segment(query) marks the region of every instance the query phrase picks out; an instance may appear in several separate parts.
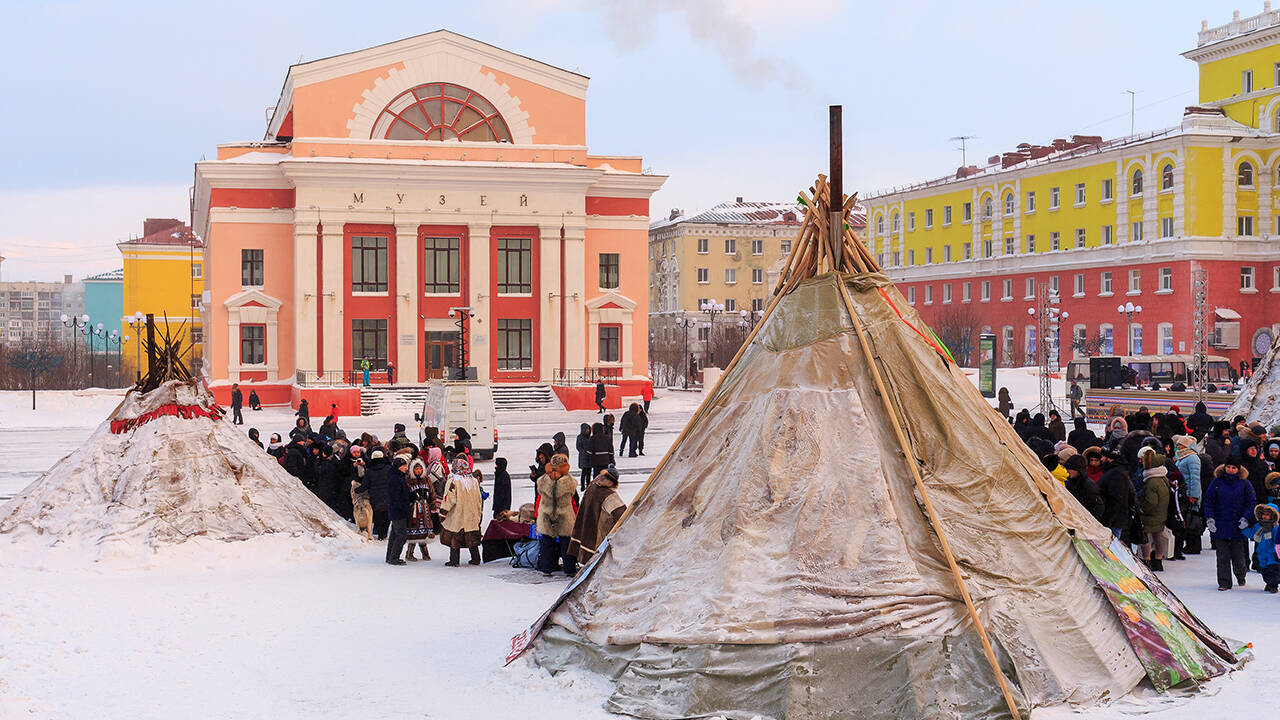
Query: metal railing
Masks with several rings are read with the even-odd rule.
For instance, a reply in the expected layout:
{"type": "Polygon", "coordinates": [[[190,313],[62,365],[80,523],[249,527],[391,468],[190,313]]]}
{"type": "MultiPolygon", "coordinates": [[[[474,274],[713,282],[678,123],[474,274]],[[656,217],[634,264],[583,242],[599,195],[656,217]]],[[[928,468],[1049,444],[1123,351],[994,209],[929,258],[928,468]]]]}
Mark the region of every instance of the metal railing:
{"type": "Polygon", "coordinates": [[[342,370],[335,370],[319,371],[298,369],[295,374],[295,383],[300,386],[337,386],[354,384],[352,372],[342,370]]]}
{"type": "Polygon", "coordinates": [[[622,368],[616,367],[589,367],[587,368],[575,368],[567,369],[557,368],[553,370],[553,384],[562,385],[594,384],[600,379],[607,385],[616,385],[622,376],[622,368]]]}

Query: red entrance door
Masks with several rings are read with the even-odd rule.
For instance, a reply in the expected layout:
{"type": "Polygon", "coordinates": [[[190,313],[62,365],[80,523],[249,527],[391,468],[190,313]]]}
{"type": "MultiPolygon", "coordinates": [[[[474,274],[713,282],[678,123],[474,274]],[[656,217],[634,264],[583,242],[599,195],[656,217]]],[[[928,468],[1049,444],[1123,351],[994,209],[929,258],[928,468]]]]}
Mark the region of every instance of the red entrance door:
{"type": "Polygon", "coordinates": [[[443,367],[454,367],[457,363],[457,332],[427,331],[425,337],[426,379],[439,379],[443,377],[443,367]]]}

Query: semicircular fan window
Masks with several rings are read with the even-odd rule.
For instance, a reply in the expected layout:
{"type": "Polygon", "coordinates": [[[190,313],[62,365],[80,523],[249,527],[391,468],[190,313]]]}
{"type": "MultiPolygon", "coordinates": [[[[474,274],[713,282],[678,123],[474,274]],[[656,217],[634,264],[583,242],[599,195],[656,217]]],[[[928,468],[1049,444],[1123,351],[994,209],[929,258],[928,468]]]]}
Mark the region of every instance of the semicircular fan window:
{"type": "Polygon", "coordinates": [[[371,139],[405,140],[458,140],[482,142],[511,142],[511,136],[506,123],[495,107],[481,95],[456,84],[439,82],[421,85],[401,93],[386,106],[377,119],[371,133],[371,139]]]}

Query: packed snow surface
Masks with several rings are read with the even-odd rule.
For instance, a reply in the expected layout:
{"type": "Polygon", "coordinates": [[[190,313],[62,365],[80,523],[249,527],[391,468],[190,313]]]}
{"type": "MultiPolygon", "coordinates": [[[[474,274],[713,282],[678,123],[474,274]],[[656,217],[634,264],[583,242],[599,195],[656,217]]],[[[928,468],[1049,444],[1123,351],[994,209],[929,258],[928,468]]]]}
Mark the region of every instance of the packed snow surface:
{"type": "MultiPolygon", "coordinates": [[[[566,579],[510,568],[504,560],[479,567],[444,568],[445,549],[432,545],[432,562],[388,567],[382,542],[349,545],[278,534],[232,544],[198,538],[155,551],[146,565],[113,557],[92,564],[59,557],[34,566],[25,558],[40,546],[0,534],[0,718],[296,718],[337,717],[469,719],[509,713],[589,720],[615,718],[600,708],[611,689],[597,677],[582,675],[551,676],[523,660],[503,668],[511,637],[524,629],[556,599],[566,579]]],[[[1252,642],[1256,658],[1241,671],[1210,683],[1196,696],[1138,694],[1104,707],[1076,713],[1068,708],[1037,709],[1030,720],[1125,719],[1149,712],[1154,720],[1195,720],[1248,716],[1280,702],[1280,598],[1261,592],[1261,577],[1251,572],[1246,588],[1217,593],[1212,551],[1186,561],[1167,563],[1162,577],[1196,614],[1223,635],[1252,642]]],[[[0,392],[0,447],[8,466],[0,470],[0,496],[13,495],[86,439],[122,398],[122,394],[40,393],[36,414],[30,410],[30,394],[0,392]]],[[[599,419],[593,412],[544,411],[499,414],[500,456],[509,457],[515,504],[533,498],[526,471],[535,447],[560,430],[572,441],[579,423],[599,419]]],[[[629,500],[690,417],[701,397],[700,393],[658,390],[643,458],[619,458],[623,497],[629,500]]],[[[1001,370],[998,385],[1008,385],[1018,408],[1036,404],[1035,370],[1001,370]]],[[[261,412],[245,411],[247,425],[261,428],[264,438],[291,425],[291,411],[269,408],[261,412]]],[[[389,436],[393,422],[411,423],[411,418],[385,415],[341,420],[344,430],[389,436]]],[[[492,463],[482,463],[486,488],[491,488],[492,463]]]]}

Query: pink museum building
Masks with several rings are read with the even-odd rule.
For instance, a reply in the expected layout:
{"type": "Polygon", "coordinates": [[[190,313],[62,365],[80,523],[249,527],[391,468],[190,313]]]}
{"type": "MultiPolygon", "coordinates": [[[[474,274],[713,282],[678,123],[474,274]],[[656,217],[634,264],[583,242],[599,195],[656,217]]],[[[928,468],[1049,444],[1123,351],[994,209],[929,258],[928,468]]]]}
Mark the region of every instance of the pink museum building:
{"type": "Polygon", "coordinates": [[[546,384],[604,374],[635,395],[647,374],[647,233],[650,197],[666,178],[643,173],[640,157],[591,155],[586,146],[587,78],[447,31],[436,32],[290,67],[263,141],[220,144],[216,160],[198,162],[195,169],[194,228],[206,241],[205,345],[203,374],[219,399],[227,400],[232,382],[251,385],[265,402],[337,402],[344,413],[359,407],[358,368],[365,357],[379,370],[393,362],[398,384],[424,383],[459,365],[460,347],[482,382],[546,384]]]}

